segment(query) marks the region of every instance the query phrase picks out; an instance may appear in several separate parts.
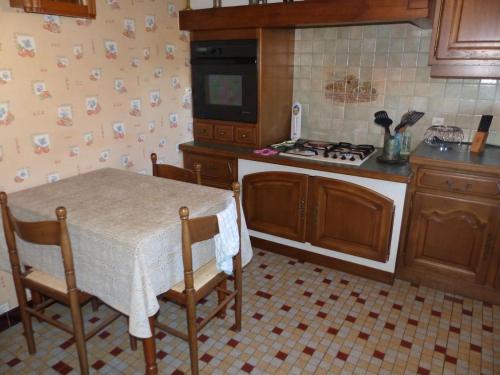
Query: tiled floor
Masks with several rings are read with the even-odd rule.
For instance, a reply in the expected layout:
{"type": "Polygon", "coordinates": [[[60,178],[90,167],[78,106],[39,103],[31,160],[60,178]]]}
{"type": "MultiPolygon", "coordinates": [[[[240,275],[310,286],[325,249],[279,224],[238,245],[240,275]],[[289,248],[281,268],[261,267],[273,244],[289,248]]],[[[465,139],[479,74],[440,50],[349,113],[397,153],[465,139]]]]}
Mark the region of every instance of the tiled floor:
{"type": "MultiPolygon", "coordinates": [[[[500,306],[494,306],[429,289],[412,287],[406,282],[396,281],[392,287],[362,278],[257,250],[253,260],[244,273],[244,316],[242,332],[236,333],[230,330],[233,320],[232,311],[225,320],[216,319],[206,327],[200,336],[199,354],[201,371],[206,374],[228,374],[241,373],[266,374],[500,374],[500,306]]],[[[35,323],[37,355],[28,355],[20,324],[0,333],[0,373],[30,374],[69,373],[78,367],[75,346],[68,343],[68,335],[45,324],[35,323]]],[[[96,373],[143,373],[144,366],[141,347],[135,352],[130,351],[126,329],[126,318],[121,318],[88,342],[89,360],[96,373]]],[[[188,346],[184,341],[158,332],[157,347],[160,373],[165,374],[189,372],[188,346]]],[[[185,315],[177,306],[162,304],[161,319],[183,323],[185,315]]],[[[98,314],[92,313],[89,306],[84,308],[86,320],[94,322],[106,313],[106,308],[101,307],[98,314]]],[[[65,309],[53,305],[51,313],[64,320],[67,316],[65,309]]],[[[202,315],[215,300],[212,296],[200,309],[202,315]]]]}

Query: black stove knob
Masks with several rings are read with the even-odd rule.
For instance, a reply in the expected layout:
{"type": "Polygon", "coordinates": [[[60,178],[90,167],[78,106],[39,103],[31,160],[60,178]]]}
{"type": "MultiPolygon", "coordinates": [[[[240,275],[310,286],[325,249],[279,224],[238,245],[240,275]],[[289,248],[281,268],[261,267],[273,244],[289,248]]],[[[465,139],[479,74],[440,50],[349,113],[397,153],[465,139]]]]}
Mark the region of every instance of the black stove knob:
{"type": "Polygon", "coordinates": [[[337,159],[338,157],[338,156],[335,152],[332,157],[333,159],[337,159]]]}
{"type": "Polygon", "coordinates": [[[352,157],[348,160],[352,161],[355,161],[355,157],[353,156],[350,156],[352,157]]]}
{"type": "Polygon", "coordinates": [[[341,158],[341,160],[346,160],[346,156],[344,155],[342,155],[341,158]]]}

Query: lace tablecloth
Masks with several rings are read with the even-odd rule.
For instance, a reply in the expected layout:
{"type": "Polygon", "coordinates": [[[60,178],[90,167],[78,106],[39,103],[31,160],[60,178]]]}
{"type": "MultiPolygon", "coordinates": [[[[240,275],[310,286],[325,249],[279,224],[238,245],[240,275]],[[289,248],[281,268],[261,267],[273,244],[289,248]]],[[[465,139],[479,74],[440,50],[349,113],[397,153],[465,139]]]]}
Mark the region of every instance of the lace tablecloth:
{"type": "MultiPolygon", "coordinates": [[[[141,338],[151,337],[148,318],[158,311],[159,305],[156,297],[183,279],[181,247],[181,229],[178,209],[182,206],[188,206],[191,217],[211,215],[223,210],[232,200],[232,192],[114,169],[107,168],[72,177],[53,183],[10,194],[8,200],[12,213],[23,220],[55,220],[55,207],[66,206],[68,213],[67,221],[72,244],[78,288],[96,296],[107,304],[128,316],[130,333],[141,338]]],[[[58,277],[63,277],[62,260],[57,248],[38,247],[18,240],[22,262],[58,277]]],[[[195,270],[215,257],[213,239],[196,245],[193,252],[195,270]]],[[[245,223],[242,216],[242,251],[243,265],[247,264],[253,255],[245,223]]],[[[0,268],[11,271],[2,230],[0,236],[0,268]]]]}

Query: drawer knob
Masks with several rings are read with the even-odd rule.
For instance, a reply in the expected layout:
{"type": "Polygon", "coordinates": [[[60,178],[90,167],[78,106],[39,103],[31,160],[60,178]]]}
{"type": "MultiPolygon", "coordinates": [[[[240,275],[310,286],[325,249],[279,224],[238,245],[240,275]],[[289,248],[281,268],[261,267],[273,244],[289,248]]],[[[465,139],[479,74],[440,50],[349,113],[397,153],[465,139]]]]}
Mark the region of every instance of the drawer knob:
{"type": "Polygon", "coordinates": [[[226,134],[225,131],[221,131],[220,130],[219,135],[224,136],[226,134]]]}
{"type": "Polygon", "coordinates": [[[241,134],[241,138],[247,138],[247,134],[246,133],[242,133],[244,134],[241,134]]]}

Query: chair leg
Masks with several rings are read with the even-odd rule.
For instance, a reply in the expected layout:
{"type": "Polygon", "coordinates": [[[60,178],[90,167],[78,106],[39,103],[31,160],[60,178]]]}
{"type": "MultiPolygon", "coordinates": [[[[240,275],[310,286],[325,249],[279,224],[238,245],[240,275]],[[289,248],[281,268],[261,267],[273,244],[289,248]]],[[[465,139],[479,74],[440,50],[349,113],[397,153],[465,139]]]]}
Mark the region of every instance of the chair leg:
{"type": "Polygon", "coordinates": [[[136,351],[137,349],[137,338],[134,336],[130,334],[129,335],[130,347],[132,351],[136,351]]]}
{"type": "Polygon", "coordinates": [[[237,292],[235,299],[235,329],[237,332],[241,331],[242,311],[242,280],[241,257],[241,251],[234,259],[233,263],[235,272],[234,273],[234,287],[237,292]]]}
{"type": "Polygon", "coordinates": [[[186,306],[187,321],[188,335],[188,340],[190,353],[191,371],[192,375],[198,375],[199,371],[198,364],[198,353],[197,338],[196,315],[196,308],[194,296],[194,292],[193,290],[187,291],[186,306]]]}
{"type": "Polygon", "coordinates": [[[92,298],[91,301],[92,310],[93,312],[97,312],[99,308],[99,304],[97,298],[92,298]]]}
{"type": "Polygon", "coordinates": [[[80,370],[81,374],[85,375],[89,375],[89,370],[87,354],[85,338],[82,316],[81,312],[81,308],[78,302],[78,297],[75,292],[75,296],[72,296],[70,291],[70,305],[73,327],[74,339],[76,344],[79,360],[80,366],[80,370]]]}
{"type": "MultiPolygon", "coordinates": [[[[217,289],[218,304],[220,304],[224,299],[226,295],[222,292],[218,290],[217,289]]],[[[217,315],[219,318],[224,319],[226,316],[226,310],[227,304],[217,315]]],[[[218,288],[220,288],[224,290],[227,290],[227,279],[224,279],[218,286],[218,288]]]]}
{"type": "Polygon", "coordinates": [[[18,298],[20,313],[24,331],[24,334],[27,342],[28,350],[30,354],[36,354],[36,346],[34,340],[33,330],[32,325],[32,316],[26,311],[27,303],[27,299],[25,290],[23,290],[18,292],[18,298]]]}

